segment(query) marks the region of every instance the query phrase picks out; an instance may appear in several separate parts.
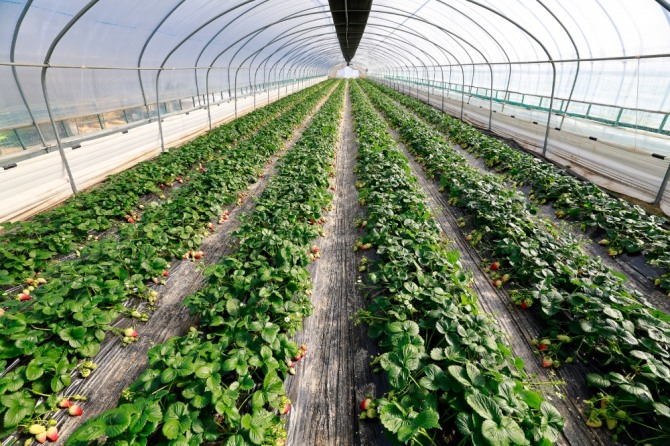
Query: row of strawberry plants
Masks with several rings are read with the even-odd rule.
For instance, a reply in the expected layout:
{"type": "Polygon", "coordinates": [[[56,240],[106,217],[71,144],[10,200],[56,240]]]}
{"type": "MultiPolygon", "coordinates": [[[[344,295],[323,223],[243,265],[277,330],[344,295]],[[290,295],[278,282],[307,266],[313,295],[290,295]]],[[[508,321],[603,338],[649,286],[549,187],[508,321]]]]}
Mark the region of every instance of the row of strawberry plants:
{"type": "Polygon", "coordinates": [[[306,97],[312,89],[287,97],[215,129],[176,150],[161,154],[157,159],[144,162],[110,178],[98,188],[78,195],[53,210],[39,214],[29,221],[14,223],[3,223],[4,231],[0,233],[0,285],[16,285],[27,279],[31,281],[36,272],[45,268],[49,261],[60,255],[69,254],[91,234],[106,230],[121,222],[136,220],[135,207],[139,205],[142,197],[150,193],[163,194],[165,186],[185,182],[194,166],[214,156],[239,140],[251,134],[275,116],[306,97]]]}
{"type": "Polygon", "coordinates": [[[601,364],[606,373],[588,375],[588,384],[600,390],[591,400],[590,425],[599,425],[606,419],[610,427],[631,436],[650,435],[662,442],[670,437],[670,316],[650,307],[639,293],[629,291],[624,287],[625,278],[604,266],[600,260],[588,257],[568,231],[557,229],[549,220],[536,217],[536,211],[519,191],[507,189],[504,181],[495,175],[483,174],[471,167],[463,156],[454,151],[439,133],[368,84],[366,88],[372,99],[398,130],[409,149],[430,175],[439,177],[450,195],[450,203],[463,209],[471,215],[475,229],[467,237],[482,253],[497,259],[490,266],[495,285],[500,287],[507,283],[515,303],[526,309],[538,300],[547,327],[538,345],[545,367],[559,366],[562,359],[571,362],[575,356],[601,364]],[[626,427],[633,424],[646,429],[645,433],[627,431],[626,427]]]}
{"type": "MultiPolygon", "coordinates": [[[[0,365],[4,373],[0,380],[0,414],[4,415],[0,435],[5,436],[26,419],[46,413],[55,407],[56,395],[70,384],[72,372],[92,368],[81,366],[91,362],[78,359],[95,356],[108,332],[124,335],[123,331],[113,328],[112,324],[121,314],[146,321],[148,316],[123,305],[134,298],[147,299],[152,306],[158,294],[146,285],[150,279],[160,277],[166,270],[171,259],[188,251],[197,251],[214,219],[222,215],[222,206],[240,200],[239,195],[262,171],[270,157],[281,150],[286,140],[327,93],[324,89],[317,89],[301,102],[265,126],[253,137],[222,153],[211,161],[169,200],[157,204],[146,212],[141,222],[121,228],[118,241],[111,238],[92,242],[82,251],[79,260],[51,264],[45,272],[48,282],[34,291],[31,300],[13,300],[3,302],[3,313],[0,317],[0,365]],[[38,396],[47,396],[47,404],[40,404],[38,396]]],[[[126,343],[132,341],[132,336],[123,336],[126,343]]]]}
{"type": "Polygon", "coordinates": [[[281,416],[290,411],[290,402],[285,395],[283,382],[307,347],[298,348],[290,339],[301,326],[303,318],[311,313],[311,282],[306,268],[316,250],[311,244],[321,231],[318,224],[332,200],[329,181],[333,165],[345,84],[341,83],[316,116],[297,144],[289,151],[258,201],[254,212],[246,216],[235,235],[239,240],[239,250],[206,270],[208,281],[206,288],[189,298],[187,304],[200,318],[200,326],[188,334],[152,348],[149,353],[149,367],[122,395],[127,402],[87,422],[68,439],[67,445],[83,445],[107,435],[108,444],[199,444],[206,442],[229,445],[284,445],[286,437],[281,416]]]}
{"type": "MultiPolygon", "coordinates": [[[[532,197],[540,203],[552,202],[557,217],[580,222],[581,230],[596,229],[600,244],[608,246],[608,255],[615,256],[625,252],[634,255],[643,252],[649,264],[670,271],[670,231],[665,227],[666,219],[648,214],[639,206],[622,199],[613,197],[595,185],[569,175],[555,165],[542,161],[530,154],[510,147],[502,141],[482,133],[473,127],[417,100],[380,85],[374,84],[381,90],[408,107],[446,134],[464,149],[485,160],[486,164],[519,185],[526,184],[532,188],[532,197]]],[[[656,285],[670,293],[670,272],[656,279],[656,285]]]]}
{"type": "Polygon", "coordinates": [[[356,167],[361,202],[367,206],[367,234],[362,241],[375,246],[381,260],[371,267],[367,277],[374,296],[367,310],[359,313],[359,319],[369,324],[371,336],[377,340],[384,353],[375,360],[388,374],[391,392],[378,402],[381,421],[394,438],[402,443],[432,444],[439,435],[435,428],[456,428],[461,435],[461,440],[470,444],[551,444],[557,441],[563,426],[562,416],[533,387],[520,359],[513,356],[502,333],[490,316],[482,313],[469,286],[473,277],[460,266],[458,251],[448,251],[423,195],[410,172],[408,161],[398,149],[384,122],[375,112],[357,86],[353,91],[354,122],[359,144],[359,161],[356,167]]]}

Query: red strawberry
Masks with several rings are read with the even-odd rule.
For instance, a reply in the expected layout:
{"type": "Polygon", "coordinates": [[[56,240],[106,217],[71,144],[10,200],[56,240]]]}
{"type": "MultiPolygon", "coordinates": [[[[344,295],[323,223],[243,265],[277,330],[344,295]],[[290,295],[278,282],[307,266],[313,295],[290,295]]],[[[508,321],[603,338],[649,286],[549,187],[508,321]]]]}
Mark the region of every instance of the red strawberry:
{"type": "Polygon", "coordinates": [[[318,246],[314,245],[311,248],[311,252],[314,253],[318,253],[319,251],[319,250],[318,246]]]}
{"type": "Polygon", "coordinates": [[[68,408],[72,406],[73,406],[73,402],[68,399],[64,399],[59,402],[59,407],[62,408],[68,408]]]}
{"type": "Polygon", "coordinates": [[[27,294],[23,293],[21,295],[20,293],[18,297],[20,301],[26,301],[31,300],[31,296],[27,294]]]}
{"type": "Polygon", "coordinates": [[[46,432],[46,434],[47,438],[51,441],[57,441],[59,432],[56,426],[50,426],[46,432]]]}
{"type": "Polygon", "coordinates": [[[130,223],[135,223],[135,219],[131,217],[127,219],[127,222],[130,223]]]}
{"type": "Polygon", "coordinates": [[[288,414],[289,413],[291,408],[290,404],[286,403],[288,404],[285,404],[281,411],[281,414],[284,415],[288,414]]]}
{"type": "Polygon", "coordinates": [[[84,413],[83,412],[82,408],[78,405],[72,405],[72,406],[68,408],[68,411],[69,415],[74,416],[80,416],[84,413]]]}
{"type": "Polygon", "coordinates": [[[498,270],[500,266],[499,262],[495,262],[490,265],[490,270],[494,271],[498,270]]]}
{"type": "Polygon", "coordinates": [[[503,283],[502,280],[498,279],[495,279],[492,284],[497,288],[498,288],[502,287],[503,283]]]}
{"type": "Polygon", "coordinates": [[[164,270],[162,274],[163,276],[164,277],[168,277],[169,275],[169,273],[166,269],[165,272],[164,270]]]}
{"type": "Polygon", "coordinates": [[[529,306],[527,301],[525,300],[521,302],[520,307],[523,309],[527,309],[529,306]]]}
{"type": "Polygon", "coordinates": [[[46,431],[42,432],[42,433],[35,435],[35,440],[40,443],[44,444],[45,443],[47,439],[47,435],[46,431]]]}
{"type": "Polygon", "coordinates": [[[371,408],[372,400],[369,398],[364,398],[359,405],[360,409],[366,411],[371,408]]]}
{"type": "Polygon", "coordinates": [[[545,368],[549,368],[553,365],[553,361],[552,359],[547,357],[543,359],[542,366],[545,368]]]}

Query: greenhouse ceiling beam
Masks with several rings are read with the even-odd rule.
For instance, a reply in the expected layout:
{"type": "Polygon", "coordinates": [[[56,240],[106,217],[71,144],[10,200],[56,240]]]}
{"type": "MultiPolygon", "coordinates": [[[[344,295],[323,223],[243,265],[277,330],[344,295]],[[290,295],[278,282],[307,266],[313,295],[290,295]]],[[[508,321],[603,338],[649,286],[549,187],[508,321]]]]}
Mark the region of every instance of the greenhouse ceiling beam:
{"type": "Polygon", "coordinates": [[[349,64],[353,58],[359,45],[367,23],[372,4],[372,0],[356,0],[354,9],[349,7],[349,0],[329,0],[330,9],[338,40],[340,44],[345,61],[349,64]]]}
{"type": "MultiPolygon", "coordinates": [[[[392,64],[397,63],[397,54],[392,54],[388,52],[385,47],[380,56],[380,59],[384,60],[387,66],[395,66],[392,64]]],[[[332,52],[338,55],[341,55],[341,49],[339,46],[339,42],[329,50],[327,48],[326,52],[332,52]]],[[[366,50],[364,41],[363,43],[362,41],[359,47],[362,50],[366,50]]],[[[318,58],[322,56],[317,53],[308,57],[314,57],[318,58]]],[[[346,66],[346,62],[340,64],[346,66]]]]}
{"type": "Polygon", "coordinates": [[[665,0],[656,0],[657,3],[667,11],[670,12],[670,2],[669,2],[665,0]]]}
{"type": "MultiPolygon", "coordinates": [[[[251,77],[251,69],[253,66],[255,60],[261,52],[265,51],[269,46],[280,41],[280,40],[288,38],[289,40],[283,43],[260,63],[256,70],[256,74],[263,63],[267,61],[278,52],[295,42],[299,42],[308,39],[312,39],[326,34],[323,34],[305,36],[304,34],[309,33],[315,30],[319,30],[325,27],[329,27],[332,25],[319,25],[296,31],[292,29],[282,32],[267,43],[246,57],[239,65],[242,66],[250,59],[248,77],[249,83],[252,84],[251,77]]],[[[239,66],[235,74],[235,85],[237,85],[237,76],[240,69],[239,66]]],[[[254,78],[254,85],[256,81],[256,78],[254,78]]],[[[332,36],[332,32],[328,34],[332,36]]]]}
{"type": "MultiPolygon", "coordinates": [[[[273,26],[288,20],[316,14],[322,15],[324,11],[317,11],[319,12],[305,13],[303,12],[302,14],[294,13],[284,17],[272,23],[259,28],[244,36],[236,41],[221,52],[212,60],[211,64],[206,73],[206,85],[209,86],[209,74],[212,67],[221,56],[236,44],[245,39],[250,38],[242,45],[244,46],[261,33],[273,26]]],[[[230,68],[228,71],[228,77],[229,93],[230,91],[230,68]]],[[[229,65],[233,61],[235,56],[239,53],[240,49],[239,49],[230,60],[229,65]]],[[[234,101],[237,105],[237,96],[234,101]]],[[[237,91],[235,88],[235,95],[237,95],[237,91]]],[[[317,7],[312,9],[322,9],[317,7]]]]}
{"type": "MultiPolygon", "coordinates": [[[[259,30],[259,32],[251,36],[248,40],[241,45],[231,57],[228,63],[228,65],[232,64],[234,60],[242,49],[261,33],[268,28],[259,30]]],[[[239,67],[235,72],[234,84],[235,100],[235,116],[237,116],[237,80],[239,71],[239,67]]],[[[228,77],[228,87],[230,92],[231,81],[230,78],[230,70],[227,71],[228,77]]],[[[248,56],[238,65],[243,66],[246,61],[250,56],[248,56]]],[[[285,17],[286,20],[290,19],[294,14],[285,17]]],[[[266,48],[267,44],[262,46],[262,48],[266,48]]],[[[298,26],[302,26],[302,23],[298,25],[298,26]]]]}
{"type": "Polygon", "coordinates": [[[75,196],[77,193],[77,187],[63,147],[62,141],[60,137],[49,99],[49,95],[47,85],[47,71],[49,67],[51,57],[57,46],[62,39],[67,33],[78,21],[84,15],[99,1],[97,0],[91,0],[76,14],[70,20],[61,30],[52,41],[45,55],[43,63],[44,65],[41,71],[41,84],[46,107],[54,132],[59,151],[60,156],[69,178],[71,187],[75,196]]]}
{"type": "Polygon", "coordinates": [[[142,64],[142,60],[147,47],[155,35],[162,26],[168,19],[186,0],[180,0],[162,19],[154,28],[148,37],[145,41],[139,54],[137,64],[138,70],[137,71],[139,82],[140,88],[142,95],[147,116],[147,117],[151,122],[151,116],[148,102],[146,94],[142,77],[142,70],[139,69],[142,64]]]}
{"type": "MultiPolygon", "coordinates": [[[[16,66],[12,64],[11,68],[16,85],[23,103],[25,106],[33,125],[37,131],[41,142],[44,147],[47,147],[47,143],[41,130],[38,125],[26,98],[24,91],[17,72],[16,66]]],[[[27,13],[32,4],[33,0],[28,0],[23,9],[16,23],[10,48],[10,61],[15,63],[15,49],[20,29],[27,13]]]]}

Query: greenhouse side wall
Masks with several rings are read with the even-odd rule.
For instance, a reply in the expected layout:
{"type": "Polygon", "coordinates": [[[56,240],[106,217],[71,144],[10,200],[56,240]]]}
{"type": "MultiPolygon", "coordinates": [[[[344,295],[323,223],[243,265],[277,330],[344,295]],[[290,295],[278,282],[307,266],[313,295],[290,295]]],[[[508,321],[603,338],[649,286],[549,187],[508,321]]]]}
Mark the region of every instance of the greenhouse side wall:
{"type": "MultiPolygon", "coordinates": [[[[13,163],[10,159],[1,163],[6,168],[0,171],[0,188],[3,192],[0,198],[0,222],[22,220],[61,203],[74,194],[65,167],[58,150],[53,148],[47,153],[13,163]]],[[[88,140],[64,149],[78,192],[92,187],[114,174],[129,168],[142,161],[156,157],[161,152],[161,140],[157,120],[139,126],[88,140]]],[[[212,126],[217,126],[243,115],[289,94],[323,81],[326,77],[316,77],[308,80],[286,85],[276,89],[245,96],[235,100],[211,105],[212,126]]],[[[208,110],[204,107],[184,113],[167,116],[163,119],[163,130],[166,149],[177,147],[207,131],[209,127],[208,110]]]]}
{"type": "MultiPolygon", "coordinates": [[[[572,174],[585,178],[603,188],[644,202],[657,204],[664,213],[670,216],[670,191],[665,187],[670,166],[670,135],[612,126],[598,122],[568,117],[563,122],[559,116],[553,117],[548,136],[547,151],[543,154],[547,116],[545,112],[506,105],[503,110],[499,103],[494,102],[491,124],[491,131],[498,136],[512,140],[525,149],[558,164],[572,174]],[[565,123],[559,131],[556,127],[559,122],[565,123]]],[[[481,129],[487,130],[489,121],[489,101],[465,93],[465,102],[461,102],[460,94],[456,95],[442,92],[440,88],[429,87],[421,82],[375,76],[375,80],[426,102],[458,118],[463,107],[463,120],[481,129]]]]}

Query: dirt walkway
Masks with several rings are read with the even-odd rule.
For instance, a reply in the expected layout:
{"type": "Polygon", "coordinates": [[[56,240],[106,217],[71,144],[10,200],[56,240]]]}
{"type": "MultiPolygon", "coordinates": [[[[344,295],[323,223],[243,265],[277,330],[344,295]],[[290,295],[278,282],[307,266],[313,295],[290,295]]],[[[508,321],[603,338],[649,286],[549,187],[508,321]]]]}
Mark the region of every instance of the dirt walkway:
{"type": "Polygon", "coordinates": [[[380,396],[383,390],[380,374],[373,374],[369,364],[371,355],[378,353],[367,335],[367,327],[355,326],[352,317],[363,305],[362,299],[356,288],[360,258],[353,250],[356,240],[364,234],[353,226],[355,219],[364,216],[364,210],[358,204],[353,170],[357,151],[348,92],[345,98],[345,112],[336,159],[335,193],[332,210],[324,227],[327,236],[317,241],[322,256],[312,269],[314,314],[305,320],[304,330],[298,334],[296,342],[308,344],[308,355],[297,366],[297,375],[287,383],[287,392],[292,401],[292,411],[287,425],[289,446],[317,446],[384,445],[389,444],[383,434],[379,421],[359,421],[358,402],[368,394],[380,396]]]}

